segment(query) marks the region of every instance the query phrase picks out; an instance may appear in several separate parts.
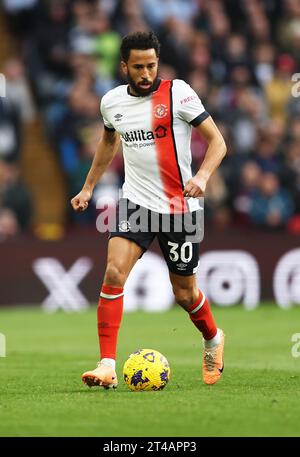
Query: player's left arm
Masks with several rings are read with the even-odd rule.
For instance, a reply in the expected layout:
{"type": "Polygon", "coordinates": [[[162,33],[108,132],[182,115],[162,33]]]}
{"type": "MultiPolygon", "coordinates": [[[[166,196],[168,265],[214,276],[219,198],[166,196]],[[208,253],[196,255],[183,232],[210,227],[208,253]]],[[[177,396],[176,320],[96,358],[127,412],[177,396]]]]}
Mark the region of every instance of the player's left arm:
{"type": "Polygon", "coordinates": [[[218,128],[210,115],[209,117],[199,124],[196,128],[208,143],[208,147],[203,161],[200,168],[194,177],[191,178],[185,185],[183,195],[189,197],[200,197],[204,195],[207,183],[210,177],[220,164],[226,153],[227,149],[224,139],[218,128]]]}

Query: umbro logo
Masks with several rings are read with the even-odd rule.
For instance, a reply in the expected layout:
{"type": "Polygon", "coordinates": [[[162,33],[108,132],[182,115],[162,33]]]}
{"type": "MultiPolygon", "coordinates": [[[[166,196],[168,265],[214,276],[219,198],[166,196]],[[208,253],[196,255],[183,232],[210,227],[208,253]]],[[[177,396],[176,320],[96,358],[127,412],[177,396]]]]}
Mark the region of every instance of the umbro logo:
{"type": "Polygon", "coordinates": [[[114,116],[114,117],[116,121],[120,121],[123,116],[123,115],[119,113],[115,115],[114,116]]]}

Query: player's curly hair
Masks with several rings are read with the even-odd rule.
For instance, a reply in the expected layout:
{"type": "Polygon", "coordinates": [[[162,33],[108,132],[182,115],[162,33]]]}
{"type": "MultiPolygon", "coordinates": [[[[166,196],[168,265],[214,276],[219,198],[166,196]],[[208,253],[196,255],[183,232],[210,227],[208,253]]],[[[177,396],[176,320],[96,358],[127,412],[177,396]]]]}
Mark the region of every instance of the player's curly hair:
{"type": "Polygon", "coordinates": [[[160,51],[160,44],[154,32],[150,31],[151,32],[137,32],[127,35],[123,37],[120,49],[121,59],[126,62],[128,61],[131,49],[145,50],[154,48],[156,53],[157,57],[159,57],[160,51]]]}

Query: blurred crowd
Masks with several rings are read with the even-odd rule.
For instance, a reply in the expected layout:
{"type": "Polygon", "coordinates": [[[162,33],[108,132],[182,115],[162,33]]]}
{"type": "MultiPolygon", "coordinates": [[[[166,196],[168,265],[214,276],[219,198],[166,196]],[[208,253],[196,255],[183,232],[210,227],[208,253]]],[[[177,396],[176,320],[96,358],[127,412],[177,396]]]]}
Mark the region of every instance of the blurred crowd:
{"type": "MultiPolygon", "coordinates": [[[[300,0],[42,0],[3,0],[6,17],[19,51],[19,58],[12,58],[4,64],[4,71],[7,81],[7,95],[0,107],[0,238],[3,222],[7,225],[12,213],[16,215],[15,225],[21,230],[30,224],[31,205],[30,198],[19,177],[18,162],[22,149],[22,125],[30,120],[36,111],[42,116],[48,140],[56,151],[72,196],[81,189],[103,128],[99,110],[100,99],[108,90],[124,82],[119,66],[119,47],[122,36],[135,31],[154,30],[161,41],[160,76],[164,78],[181,78],[188,82],[201,98],[206,109],[214,118],[226,140],[228,152],[220,167],[210,180],[205,201],[207,222],[220,229],[234,226],[259,227],[272,230],[279,229],[300,234],[300,84],[297,90],[297,72],[300,82],[300,0]]],[[[123,181],[123,160],[120,152],[97,187],[94,196],[94,203],[85,214],[68,216],[73,224],[95,223],[95,201],[102,195],[116,196],[123,181]]],[[[194,129],[192,138],[193,170],[198,170],[207,146],[194,129]]]]}

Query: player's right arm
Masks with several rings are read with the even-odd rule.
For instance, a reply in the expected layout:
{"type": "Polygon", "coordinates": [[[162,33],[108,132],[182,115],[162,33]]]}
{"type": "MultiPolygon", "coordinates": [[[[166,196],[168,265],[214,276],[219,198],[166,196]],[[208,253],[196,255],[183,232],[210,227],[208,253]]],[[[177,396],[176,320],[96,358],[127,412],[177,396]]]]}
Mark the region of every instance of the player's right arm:
{"type": "Polygon", "coordinates": [[[85,183],[81,191],[76,196],[72,198],[71,203],[72,206],[75,211],[84,211],[88,207],[88,203],[92,196],[93,190],[95,186],[113,159],[118,149],[120,142],[120,136],[115,130],[111,131],[111,130],[104,129],[104,134],[97,146],[96,152],[90,169],[87,176],[85,183]]]}

